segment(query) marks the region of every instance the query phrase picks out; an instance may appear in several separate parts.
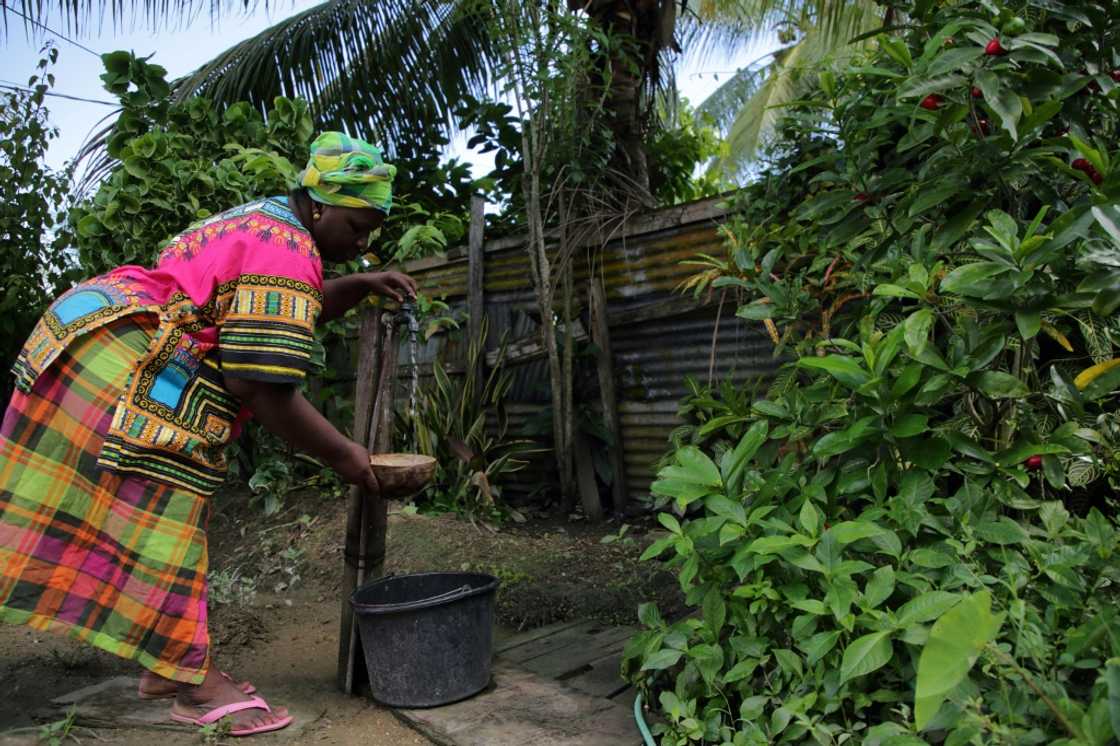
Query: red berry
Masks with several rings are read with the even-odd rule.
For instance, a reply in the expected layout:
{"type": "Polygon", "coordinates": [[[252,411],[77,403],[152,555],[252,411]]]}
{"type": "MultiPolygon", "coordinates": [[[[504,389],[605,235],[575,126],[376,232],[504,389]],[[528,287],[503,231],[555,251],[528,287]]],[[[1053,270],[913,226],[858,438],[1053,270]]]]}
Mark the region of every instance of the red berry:
{"type": "Polygon", "coordinates": [[[989,135],[991,131],[990,121],[985,118],[979,118],[971,125],[972,131],[976,134],[983,136],[989,135]]]}
{"type": "Polygon", "coordinates": [[[1085,89],[1087,92],[1094,94],[1100,93],[1101,89],[1100,84],[1095,80],[1091,80],[1088,84],[1085,89]]]}
{"type": "Polygon", "coordinates": [[[1100,185],[1103,181],[1103,177],[1095,168],[1091,167],[1087,172],[1087,173],[1095,185],[1100,185]]]}
{"type": "Polygon", "coordinates": [[[1037,454],[1026,459],[1025,464],[1027,470],[1036,471],[1042,468],[1043,461],[1042,457],[1037,454]]]}
{"type": "Polygon", "coordinates": [[[980,88],[976,87],[977,86],[972,86],[970,91],[971,97],[975,99],[979,99],[983,98],[983,93],[980,88]]]}
{"type": "Polygon", "coordinates": [[[942,97],[936,94],[929,94],[920,102],[920,106],[924,109],[933,111],[939,109],[943,101],[942,97]]]}
{"type": "Polygon", "coordinates": [[[1115,82],[1120,83],[1120,69],[1111,71],[1110,76],[1115,82]]]}
{"type": "Polygon", "coordinates": [[[1071,168],[1088,173],[1093,167],[1087,159],[1083,158],[1077,158],[1071,164],[1071,168]]]}
{"type": "Polygon", "coordinates": [[[853,200],[858,202],[863,203],[867,202],[871,200],[871,196],[869,194],[861,192],[854,195],[853,200]]]}
{"type": "Polygon", "coordinates": [[[1001,44],[998,37],[994,37],[988,42],[985,48],[985,54],[991,56],[998,56],[1006,53],[1006,51],[1001,44]]]}

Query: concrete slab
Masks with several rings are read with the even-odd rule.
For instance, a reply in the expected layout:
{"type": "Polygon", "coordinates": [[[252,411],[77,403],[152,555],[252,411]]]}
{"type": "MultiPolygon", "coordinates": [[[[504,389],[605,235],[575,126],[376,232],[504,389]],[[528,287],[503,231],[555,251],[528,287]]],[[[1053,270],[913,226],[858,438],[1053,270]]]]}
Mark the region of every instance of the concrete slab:
{"type": "Polygon", "coordinates": [[[607,746],[638,746],[641,739],[631,713],[624,707],[610,700],[581,693],[557,681],[539,676],[499,657],[493,669],[494,683],[491,688],[468,700],[443,707],[427,709],[395,710],[397,716],[441,746],[607,746]]]}

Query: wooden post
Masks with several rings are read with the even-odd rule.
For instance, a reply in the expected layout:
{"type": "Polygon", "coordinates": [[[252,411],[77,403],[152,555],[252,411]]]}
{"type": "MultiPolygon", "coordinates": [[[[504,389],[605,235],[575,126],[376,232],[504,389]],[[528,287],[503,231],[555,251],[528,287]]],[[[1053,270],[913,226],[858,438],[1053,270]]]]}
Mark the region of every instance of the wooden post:
{"type": "Polygon", "coordinates": [[[605,292],[601,279],[595,276],[591,282],[590,293],[591,337],[599,351],[597,363],[598,380],[605,425],[615,443],[610,449],[612,470],[614,474],[612,489],[614,512],[617,517],[624,515],[627,499],[627,491],[622,436],[617,407],[612,357],[605,292]]]}
{"type": "MultiPolygon", "coordinates": [[[[351,693],[353,689],[353,651],[356,635],[353,612],[350,605],[350,595],[359,583],[358,577],[361,560],[361,535],[364,498],[361,489],[352,485],[349,493],[344,552],[344,564],[341,588],[341,614],[339,656],[337,674],[337,685],[344,692],[351,693]]],[[[356,442],[369,443],[376,388],[380,380],[381,346],[381,310],[366,306],[361,312],[355,394],[353,437],[356,442]]]]}
{"type": "Polygon", "coordinates": [[[573,439],[573,452],[575,468],[576,485],[578,489],[582,506],[589,522],[600,523],[604,518],[593,459],[590,446],[587,439],[583,434],[576,432],[573,439]]]}
{"type": "MultiPolygon", "coordinates": [[[[484,232],[484,199],[478,195],[473,195],[471,202],[471,211],[468,250],[468,333],[469,337],[467,347],[480,337],[484,312],[484,252],[483,248],[484,232]]],[[[482,370],[474,372],[480,379],[482,370]]],[[[484,358],[484,354],[480,359],[479,366],[484,358]]]]}
{"type": "MultiPolygon", "coordinates": [[[[347,521],[344,577],[342,588],[342,618],[338,672],[338,687],[348,695],[367,679],[360,640],[349,602],[350,593],[368,580],[383,576],[387,525],[387,502],[379,495],[370,495],[353,486],[347,521]]],[[[394,410],[394,390],[397,372],[397,339],[395,314],[369,309],[362,318],[357,387],[355,403],[355,440],[366,443],[371,453],[387,452],[391,448],[394,410]]]]}

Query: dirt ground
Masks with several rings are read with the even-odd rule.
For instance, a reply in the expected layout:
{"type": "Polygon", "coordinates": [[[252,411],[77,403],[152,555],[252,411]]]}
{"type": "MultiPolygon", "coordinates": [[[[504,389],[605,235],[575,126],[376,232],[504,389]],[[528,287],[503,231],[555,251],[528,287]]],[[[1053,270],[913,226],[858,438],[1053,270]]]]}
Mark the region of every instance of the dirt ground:
{"type": "MultiPolygon", "coordinates": [[[[218,494],[210,527],[212,636],[215,659],[222,669],[251,680],[270,701],[310,714],[299,732],[254,737],[272,743],[359,744],[429,744],[426,738],[400,723],[389,710],[364,697],[346,697],[335,689],[344,516],[343,503],[309,494],[290,496],[285,510],[267,520],[249,503],[247,494],[235,490],[218,494]]],[[[387,571],[397,573],[437,570],[487,571],[502,580],[497,603],[498,624],[509,629],[524,629],[566,619],[592,617],[609,624],[636,624],[636,605],[656,598],[665,610],[679,609],[680,600],[673,579],[636,559],[651,539],[650,526],[635,525],[620,539],[604,545],[602,537],[619,534],[618,524],[591,525],[541,511],[523,510],[529,520],[507,525],[496,531],[452,516],[423,516],[392,504],[387,549],[387,571]]],[[[58,635],[3,625],[0,632],[0,746],[38,742],[41,726],[31,716],[53,697],[116,676],[138,674],[137,666],[58,635]]],[[[101,728],[76,730],[81,743],[106,742],[135,745],[204,743],[206,739],[195,730],[163,731],[101,728]]]]}

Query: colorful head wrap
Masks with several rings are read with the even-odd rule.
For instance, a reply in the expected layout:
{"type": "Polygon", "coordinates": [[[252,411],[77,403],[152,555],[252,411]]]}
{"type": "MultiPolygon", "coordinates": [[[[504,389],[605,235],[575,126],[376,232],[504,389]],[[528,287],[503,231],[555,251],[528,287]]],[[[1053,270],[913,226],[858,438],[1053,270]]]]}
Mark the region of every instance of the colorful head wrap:
{"type": "Polygon", "coordinates": [[[312,143],[307,167],[300,175],[300,184],[307,188],[312,199],[321,203],[344,207],[375,208],[388,214],[392,201],[392,181],[396,173],[395,166],[383,163],[381,151],[375,146],[339,132],[324,132],[312,143]]]}

